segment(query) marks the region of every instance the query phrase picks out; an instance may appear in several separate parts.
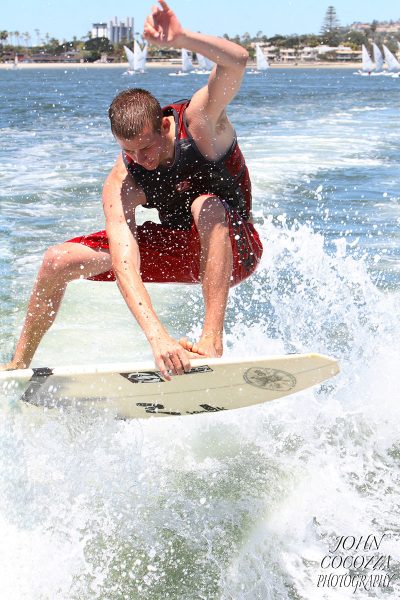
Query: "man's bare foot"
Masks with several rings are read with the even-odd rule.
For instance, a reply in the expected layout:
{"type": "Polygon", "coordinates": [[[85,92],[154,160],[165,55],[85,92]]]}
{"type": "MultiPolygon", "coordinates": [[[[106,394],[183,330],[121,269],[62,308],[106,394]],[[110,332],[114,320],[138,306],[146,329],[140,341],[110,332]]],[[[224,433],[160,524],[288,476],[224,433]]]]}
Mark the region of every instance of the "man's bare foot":
{"type": "Polygon", "coordinates": [[[223,350],[222,343],[220,338],[216,339],[212,336],[203,336],[197,343],[189,341],[187,338],[181,338],[179,342],[188,352],[198,354],[197,358],[208,357],[218,357],[222,356],[223,350]]]}

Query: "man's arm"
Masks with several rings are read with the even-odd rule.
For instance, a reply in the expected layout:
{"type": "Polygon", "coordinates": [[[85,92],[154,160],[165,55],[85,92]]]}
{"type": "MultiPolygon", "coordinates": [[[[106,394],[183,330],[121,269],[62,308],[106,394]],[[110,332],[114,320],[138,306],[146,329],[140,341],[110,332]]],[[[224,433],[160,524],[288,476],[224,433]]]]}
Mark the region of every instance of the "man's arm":
{"type": "Polygon", "coordinates": [[[242,47],[228,40],[200,33],[192,32],[182,27],[175,14],[163,0],[159,0],[160,7],[153,7],[152,12],[146,20],[144,28],[144,37],[150,42],[160,46],[164,45],[176,48],[184,48],[202,54],[216,63],[207,84],[195,93],[187,110],[187,116],[188,120],[199,111],[205,111],[205,116],[216,124],[224,110],[239,90],[248,58],[248,52],[242,47]]]}
{"type": "Polygon", "coordinates": [[[190,370],[189,355],[177,341],[170,337],[168,333],[156,315],[149,296],[140,276],[140,254],[136,235],[135,212],[136,207],[145,202],[144,194],[127,171],[120,156],[105,182],[103,190],[103,206],[106,219],[106,227],[112,263],[118,286],[129,308],[145,334],[152,348],[156,364],[165,379],[170,380],[169,370],[179,375],[190,370]]]}

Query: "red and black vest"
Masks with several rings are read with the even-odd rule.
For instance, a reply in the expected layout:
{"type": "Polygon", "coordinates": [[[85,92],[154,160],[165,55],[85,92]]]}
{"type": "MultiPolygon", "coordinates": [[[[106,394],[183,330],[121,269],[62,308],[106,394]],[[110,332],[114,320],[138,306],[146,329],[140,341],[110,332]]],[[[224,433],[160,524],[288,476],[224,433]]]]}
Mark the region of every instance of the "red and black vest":
{"type": "Polygon", "coordinates": [[[205,194],[216,195],[227,203],[229,207],[236,211],[239,217],[245,221],[250,218],[251,206],[251,183],[243,155],[235,138],[231,146],[224,156],[216,161],[208,160],[201,154],[188,130],[185,112],[190,100],[182,100],[162,108],[164,116],[174,115],[176,134],[174,163],[168,167],[160,167],[151,171],[145,169],[123,153],[123,157],[126,168],[143,190],[146,200],[145,208],[157,208],[162,225],[176,229],[190,229],[192,224],[191,205],[198,196],[205,194]]]}

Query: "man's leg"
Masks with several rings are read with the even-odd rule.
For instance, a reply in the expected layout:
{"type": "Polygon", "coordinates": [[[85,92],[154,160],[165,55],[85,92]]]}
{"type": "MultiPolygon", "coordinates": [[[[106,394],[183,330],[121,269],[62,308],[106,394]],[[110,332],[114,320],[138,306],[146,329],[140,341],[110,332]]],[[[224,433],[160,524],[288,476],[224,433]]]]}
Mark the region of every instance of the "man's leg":
{"type": "Polygon", "coordinates": [[[111,259],[109,253],[104,250],[98,251],[81,244],[71,243],[65,243],[49,248],[46,252],[31,295],[24,324],[13,359],[6,365],[0,366],[0,370],[24,368],[28,367],[41,340],[54,321],[60,306],[68,282],[81,278],[85,278],[99,274],[111,268],[111,259]]]}
{"type": "MultiPolygon", "coordinates": [[[[225,208],[221,201],[214,197],[201,196],[194,201],[191,209],[195,224],[199,234],[201,247],[200,264],[200,271],[205,307],[205,317],[202,334],[198,343],[188,349],[195,351],[201,350],[209,356],[221,356],[223,351],[223,344],[222,339],[225,314],[231,280],[233,260],[231,242],[229,234],[229,224],[225,208]]],[[[184,346],[186,341],[182,340],[184,346]]]]}

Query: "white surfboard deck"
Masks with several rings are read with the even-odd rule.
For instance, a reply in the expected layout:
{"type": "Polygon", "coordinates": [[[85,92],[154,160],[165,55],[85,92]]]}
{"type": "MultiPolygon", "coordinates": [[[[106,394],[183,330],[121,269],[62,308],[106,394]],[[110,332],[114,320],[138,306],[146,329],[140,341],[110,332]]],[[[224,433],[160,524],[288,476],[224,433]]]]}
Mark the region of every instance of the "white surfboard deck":
{"type": "Polygon", "coordinates": [[[336,360],[320,354],[288,355],[238,359],[228,358],[192,360],[190,373],[172,377],[172,381],[165,381],[152,363],[116,364],[82,367],[61,367],[20,370],[0,372],[0,388],[21,400],[24,404],[44,410],[70,407],[79,409],[111,412],[121,419],[188,415],[242,408],[278,399],[323,382],[339,372],[339,366],[336,360]]]}

